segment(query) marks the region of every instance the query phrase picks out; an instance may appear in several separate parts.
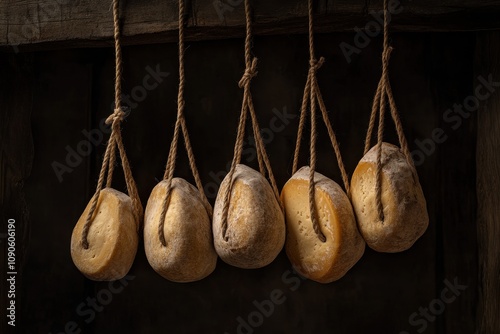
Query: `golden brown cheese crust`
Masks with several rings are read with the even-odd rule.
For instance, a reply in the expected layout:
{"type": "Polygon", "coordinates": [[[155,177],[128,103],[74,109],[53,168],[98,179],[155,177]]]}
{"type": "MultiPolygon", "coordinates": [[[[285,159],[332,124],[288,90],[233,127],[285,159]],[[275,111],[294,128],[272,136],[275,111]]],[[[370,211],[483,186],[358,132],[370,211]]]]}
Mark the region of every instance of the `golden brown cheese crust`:
{"type": "Polygon", "coordinates": [[[285,226],[284,217],[279,204],[268,181],[259,173],[251,168],[244,165],[237,165],[234,176],[227,221],[226,242],[222,232],[222,214],[224,203],[224,195],[229,183],[228,175],[223,181],[220,187],[214,208],[213,229],[215,249],[223,261],[234,266],[246,269],[250,269],[264,267],[274,260],[283,247],[285,239],[285,226]]]}
{"type": "Polygon", "coordinates": [[[167,192],[167,182],[163,181],[157,184],[150,195],[145,212],[144,237],[145,251],[149,262],[153,269],[163,277],[174,282],[191,282],[203,279],[215,270],[217,259],[217,255],[213,246],[210,217],[197,189],[185,180],[181,178],[173,178],[170,202],[167,210],[163,229],[166,242],[165,248],[160,242],[158,232],[162,207],[167,192]]]}
{"type": "Polygon", "coordinates": [[[358,230],[351,205],[347,196],[337,183],[319,173],[315,172],[314,176],[315,184],[315,200],[318,218],[321,230],[326,238],[325,242],[320,241],[313,228],[309,208],[309,167],[301,167],[284,186],[281,195],[282,202],[284,203],[287,228],[286,252],[295,269],[306,278],[322,283],[328,283],[339,279],[345,275],[363,255],[365,247],[365,243],[358,230]]]}
{"type": "Polygon", "coordinates": [[[137,228],[139,223],[134,213],[132,201],[129,196],[111,188],[105,188],[100,192],[93,220],[89,230],[88,237],[89,249],[84,249],[81,245],[82,230],[85,224],[92,200],[88,204],[73,230],[71,241],[71,254],[73,261],[77,267],[87,278],[98,281],[110,281],[123,278],[131,268],[137,251],[138,243],[138,237],[137,228]]]}
{"type": "Polygon", "coordinates": [[[409,249],[415,242],[427,229],[429,220],[424,196],[419,182],[413,178],[412,169],[408,164],[404,155],[398,147],[388,143],[382,143],[382,200],[384,216],[384,222],[380,221],[377,209],[375,185],[376,181],[376,168],[377,150],[375,146],[362,158],[352,176],[351,185],[352,202],[361,232],[369,247],[380,252],[399,252],[409,249]]]}

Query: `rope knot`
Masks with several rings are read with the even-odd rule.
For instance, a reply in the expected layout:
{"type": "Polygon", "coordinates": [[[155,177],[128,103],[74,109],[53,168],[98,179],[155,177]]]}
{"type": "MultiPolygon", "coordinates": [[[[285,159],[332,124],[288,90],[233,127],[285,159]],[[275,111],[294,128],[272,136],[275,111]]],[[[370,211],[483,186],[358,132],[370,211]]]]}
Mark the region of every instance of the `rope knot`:
{"type": "Polygon", "coordinates": [[[238,84],[241,89],[245,86],[250,83],[251,79],[256,76],[258,72],[256,71],[257,67],[257,58],[253,58],[253,59],[250,66],[246,68],[244,73],[238,84]]]}
{"type": "Polygon", "coordinates": [[[109,125],[110,124],[115,122],[116,121],[122,122],[126,115],[123,111],[121,107],[118,108],[116,108],[112,114],[106,119],[105,123],[109,125]]]}
{"type": "Polygon", "coordinates": [[[388,48],[384,50],[382,56],[383,62],[387,64],[389,61],[392,50],[393,52],[393,48],[394,47],[390,46],[388,48]]]}
{"type": "Polygon", "coordinates": [[[315,73],[323,64],[325,60],[324,57],[320,57],[320,59],[318,60],[314,59],[310,59],[309,64],[310,62],[310,67],[309,71],[315,73]]]}

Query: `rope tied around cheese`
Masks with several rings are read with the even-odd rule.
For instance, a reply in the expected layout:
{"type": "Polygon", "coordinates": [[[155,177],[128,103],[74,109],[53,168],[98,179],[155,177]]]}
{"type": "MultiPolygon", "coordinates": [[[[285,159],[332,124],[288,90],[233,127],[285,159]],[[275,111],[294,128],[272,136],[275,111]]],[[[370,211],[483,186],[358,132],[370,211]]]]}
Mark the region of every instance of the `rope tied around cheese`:
{"type": "Polygon", "coordinates": [[[104,179],[107,173],[106,188],[111,187],[116,158],[116,147],[118,147],[127,188],[128,193],[132,201],[134,212],[138,221],[142,221],[143,210],[137,190],[136,184],[132,175],[129,163],[123,143],[120,124],[126,116],[121,105],[122,56],[121,51],[121,39],[119,23],[119,0],[113,0],[113,15],[114,29],[115,51],[115,107],[114,112],[106,119],[105,123],[111,126],[112,131],[108,141],[104,157],[99,176],[98,182],[82,232],[81,244],[84,249],[89,249],[88,236],[89,230],[91,226],[97,206],[99,196],[104,184],[104,179]]]}
{"type": "Polygon", "coordinates": [[[389,103],[389,108],[397,133],[401,149],[412,172],[414,182],[418,182],[418,177],[413,160],[407,142],[394,98],[389,78],[389,72],[388,68],[391,53],[393,50],[389,43],[388,14],[388,0],[384,0],[384,28],[383,41],[382,64],[382,73],[377,88],[375,96],[373,101],[370,119],[365,141],[364,155],[370,150],[372,133],[375,127],[376,119],[378,114],[379,119],[377,133],[377,158],[376,183],[375,187],[378,216],[381,222],[384,222],[384,216],[382,200],[382,147],[384,128],[384,116],[387,100],[389,103]]]}
{"type": "Polygon", "coordinates": [[[249,0],[245,0],[246,33],[245,44],[245,71],[238,84],[240,88],[244,89],[242,104],[238,126],[237,135],[231,167],[228,174],[229,186],[225,189],[221,223],[222,233],[225,241],[229,241],[226,235],[228,215],[234,175],[237,166],[240,162],[243,149],[246,121],[249,112],[252,124],[252,128],[255,138],[256,150],[260,174],[265,175],[266,171],[274,194],[283,212],[283,206],[279,197],[279,192],[272,170],[270,162],[265,149],[254,107],[250,89],[251,83],[251,79],[257,75],[257,58],[251,56],[252,29],[251,10],[249,0]]]}
{"type": "Polygon", "coordinates": [[[184,59],[185,50],[184,45],[185,9],[184,0],[179,0],[179,18],[178,22],[179,28],[179,83],[177,105],[177,117],[174,129],[174,133],[170,148],[165,171],[163,179],[167,181],[167,191],[163,202],[158,229],[159,239],[163,247],[166,247],[166,242],[164,232],[165,217],[169,206],[172,189],[172,182],[175,169],[179,136],[179,132],[182,131],[183,136],[190,167],[199,193],[208,214],[211,220],[212,213],[211,206],[203,190],[203,186],[200,178],[191,144],[187,127],[184,115],[185,104],[184,95],[185,80],[184,59]]]}
{"type": "Polygon", "coordinates": [[[348,197],[350,193],[348,178],[340,151],[339,145],[332,127],[318,84],[316,74],[325,61],[323,57],[316,59],[314,49],[313,0],[308,0],[309,30],[309,51],[310,55],[308,76],[304,90],[301,108],[299,124],[293,162],[292,173],[294,175],[298,168],[298,161],[303,131],[305,124],[308,105],[310,109],[310,123],[311,128],[310,143],[310,163],[309,186],[308,190],[310,215],[314,231],[320,241],[325,242],[326,238],[322,232],[318,221],[315,200],[315,184],[314,177],[316,165],[316,141],[317,137],[316,124],[316,109],[318,105],[325,125],[326,126],[331,143],[334,150],[344,184],[348,197]]]}

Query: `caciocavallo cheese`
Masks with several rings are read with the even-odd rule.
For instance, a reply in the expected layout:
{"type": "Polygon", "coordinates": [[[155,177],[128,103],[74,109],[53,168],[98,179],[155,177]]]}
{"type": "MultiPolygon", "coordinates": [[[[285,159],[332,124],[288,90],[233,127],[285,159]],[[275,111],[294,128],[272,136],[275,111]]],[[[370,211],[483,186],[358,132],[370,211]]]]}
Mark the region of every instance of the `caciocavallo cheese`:
{"type": "Polygon", "coordinates": [[[377,251],[390,253],[399,252],[409,249],[415,242],[427,229],[429,220],[424,196],[419,181],[413,177],[412,170],[401,150],[397,146],[383,142],[381,160],[382,165],[381,182],[382,188],[381,198],[383,207],[384,221],[380,220],[377,208],[376,195],[377,147],[375,146],[367,152],[357,165],[351,180],[351,186],[352,202],[361,232],[369,247],[377,251]]]}
{"type": "Polygon", "coordinates": [[[283,214],[277,199],[269,183],[260,173],[245,165],[238,164],[234,173],[227,220],[227,229],[225,235],[222,226],[222,214],[225,201],[224,195],[230,181],[228,173],[221,184],[215,204],[213,220],[213,230],[215,249],[223,261],[238,268],[250,269],[263,267],[271,263],[282,250],[285,239],[285,226],[283,214]]]}
{"type": "Polygon", "coordinates": [[[351,204],[347,196],[340,186],[332,180],[317,172],[314,173],[315,191],[315,203],[317,218],[321,230],[326,239],[323,243],[314,230],[310,216],[309,195],[309,178],[310,168],[306,166],[299,169],[285,185],[281,193],[281,198],[284,205],[287,230],[287,236],[285,248],[289,259],[297,272],[309,279],[322,283],[328,283],[342,278],[356,263],[363,255],[365,248],[365,243],[358,230],[351,204]]]}
{"type": "Polygon", "coordinates": [[[173,178],[169,204],[166,212],[163,230],[166,242],[166,247],[161,244],[158,233],[160,218],[167,189],[167,181],[163,181],[157,184],[150,195],[145,211],[144,234],[144,240],[146,256],[150,264],[156,272],[166,279],[176,282],[191,282],[203,279],[215,270],[217,259],[217,255],[214,249],[211,228],[211,224],[208,212],[209,208],[205,207],[198,191],[195,187],[182,178],[173,178]]]}
{"type": "Polygon", "coordinates": [[[123,278],[129,271],[134,261],[138,246],[138,218],[135,214],[131,198],[127,195],[112,188],[105,188],[100,192],[92,223],[88,232],[88,250],[81,245],[82,232],[91,206],[91,200],[73,230],[71,241],[71,255],[74,263],[77,267],[87,278],[97,281],[111,281],[123,278]]]}

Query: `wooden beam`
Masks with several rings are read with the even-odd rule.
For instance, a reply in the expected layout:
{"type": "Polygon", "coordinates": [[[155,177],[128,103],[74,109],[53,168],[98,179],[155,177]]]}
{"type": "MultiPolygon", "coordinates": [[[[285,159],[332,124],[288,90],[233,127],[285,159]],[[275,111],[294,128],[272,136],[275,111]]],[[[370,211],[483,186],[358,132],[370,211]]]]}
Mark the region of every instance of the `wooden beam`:
{"type": "MultiPolygon", "coordinates": [[[[110,10],[111,1],[93,0],[83,0],[74,2],[69,0],[5,0],[0,2],[0,48],[14,50],[51,49],[61,47],[89,47],[110,46],[112,39],[112,14],[110,10]]],[[[391,0],[395,12],[392,16],[391,27],[392,31],[462,31],[500,29],[500,2],[492,0],[445,0],[437,2],[432,0],[391,0]]],[[[147,0],[125,1],[121,2],[124,43],[130,45],[177,41],[177,1],[147,0]]],[[[242,37],[244,32],[244,9],[243,0],[190,0],[188,4],[188,18],[187,40],[203,40],[242,37]]],[[[368,22],[379,23],[372,13],[381,11],[382,0],[367,1],[363,0],[317,0],[315,8],[316,19],[315,24],[317,32],[353,31],[357,27],[363,30],[368,22]]],[[[255,35],[295,34],[307,32],[307,1],[299,0],[253,0],[255,35]]]]}
{"type": "Polygon", "coordinates": [[[500,38],[500,32],[477,33],[476,62],[476,86],[482,85],[481,94],[490,94],[481,99],[478,112],[477,155],[476,159],[477,165],[477,183],[478,213],[477,228],[479,247],[479,266],[480,280],[478,316],[479,334],[488,333],[500,333],[500,291],[500,220],[500,194],[498,190],[500,186],[500,88],[498,84],[500,80],[500,47],[498,42],[500,38]],[[487,81],[491,80],[496,82],[487,88],[482,78],[487,81]]]}

